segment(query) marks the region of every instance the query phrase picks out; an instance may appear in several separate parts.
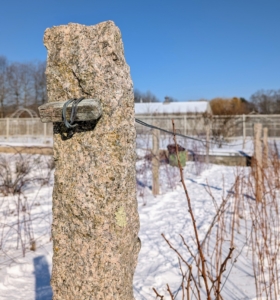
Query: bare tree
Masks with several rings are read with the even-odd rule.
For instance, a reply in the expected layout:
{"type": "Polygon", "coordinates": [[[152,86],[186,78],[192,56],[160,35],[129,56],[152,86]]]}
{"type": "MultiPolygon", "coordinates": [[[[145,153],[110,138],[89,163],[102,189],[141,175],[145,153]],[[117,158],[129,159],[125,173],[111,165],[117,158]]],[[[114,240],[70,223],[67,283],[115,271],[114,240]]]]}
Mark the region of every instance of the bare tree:
{"type": "Polygon", "coordinates": [[[33,65],[32,75],[33,77],[34,99],[34,103],[37,107],[38,106],[47,102],[46,82],[45,70],[46,68],[46,62],[39,62],[33,65]]]}
{"type": "Polygon", "coordinates": [[[170,96],[165,96],[164,104],[165,103],[178,102],[178,100],[170,96]]]}
{"type": "Polygon", "coordinates": [[[22,63],[16,62],[8,63],[6,58],[0,55],[0,117],[4,117],[8,111],[11,112],[20,107],[20,106],[27,107],[37,110],[38,106],[46,102],[47,98],[46,93],[46,79],[45,74],[46,62],[34,62],[22,63]]]}
{"type": "Polygon", "coordinates": [[[264,114],[279,114],[280,112],[280,90],[259,90],[251,96],[251,100],[255,105],[259,113],[264,114]]]}
{"type": "Polygon", "coordinates": [[[7,75],[6,71],[7,67],[7,61],[6,57],[2,56],[0,56],[0,117],[3,118],[5,117],[4,106],[4,102],[6,99],[8,92],[6,76],[7,75]]]}
{"type": "Polygon", "coordinates": [[[10,97],[11,97],[9,105],[12,105],[14,101],[17,108],[18,106],[19,108],[21,97],[20,99],[21,93],[21,75],[19,71],[19,69],[20,63],[11,63],[7,68],[7,81],[9,92],[10,97]]]}
{"type": "Polygon", "coordinates": [[[32,64],[19,64],[18,69],[19,74],[20,78],[20,82],[21,90],[23,105],[25,107],[27,107],[32,97],[33,88],[32,79],[32,64]]]}
{"type": "Polygon", "coordinates": [[[149,91],[148,91],[145,93],[143,93],[136,89],[135,91],[134,89],[134,101],[135,103],[139,103],[143,102],[144,103],[159,102],[159,100],[154,94],[149,91]]]}

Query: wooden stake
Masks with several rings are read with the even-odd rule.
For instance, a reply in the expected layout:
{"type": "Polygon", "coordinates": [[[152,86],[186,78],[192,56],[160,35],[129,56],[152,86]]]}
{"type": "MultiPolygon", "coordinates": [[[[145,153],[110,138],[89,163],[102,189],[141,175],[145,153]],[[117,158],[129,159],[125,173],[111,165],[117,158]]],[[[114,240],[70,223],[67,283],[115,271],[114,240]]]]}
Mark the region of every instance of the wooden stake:
{"type": "Polygon", "coordinates": [[[244,113],[242,116],[243,131],[243,145],[242,149],[244,150],[245,149],[246,137],[246,121],[244,113]]]}
{"type": "Polygon", "coordinates": [[[255,168],[254,172],[255,176],[255,183],[256,199],[257,203],[262,201],[263,191],[263,178],[262,173],[263,169],[262,162],[262,147],[261,138],[262,128],[262,124],[258,123],[254,125],[254,168],[255,168]]]}
{"type": "Polygon", "coordinates": [[[152,133],[153,139],[152,161],[152,175],[153,179],[152,190],[154,196],[159,195],[159,168],[160,164],[159,151],[159,144],[160,134],[159,130],[153,129],[152,133]]]}
{"type": "Polygon", "coordinates": [[[268,128],[263,128],[263,167],[266,168],[268,167],[268,128]]]}
{"type": "Polygon", "coordinates": [[[206,126],[206,162],[208,165],[209,161],[209,150],[210,146],[209,148],[210,142],[210,126],[208,123],[206,126]]]}

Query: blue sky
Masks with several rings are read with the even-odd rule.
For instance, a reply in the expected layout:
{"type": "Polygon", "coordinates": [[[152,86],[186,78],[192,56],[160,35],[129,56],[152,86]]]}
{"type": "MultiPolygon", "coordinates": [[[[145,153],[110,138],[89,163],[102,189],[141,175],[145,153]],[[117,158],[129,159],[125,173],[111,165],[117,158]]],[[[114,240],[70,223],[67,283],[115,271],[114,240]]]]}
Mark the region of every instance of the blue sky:
{"type": "Polygon", "coordinates": [[[161,100],[167,95],[182,101],[188,100],[211,99],[218,96],[225,97],[241,96],[247,99],[256,91],[262,89],[280,89],[280,41],[279,37],[280,23],[280,0],[138,0],[67,0],[1,0],[0,37],[0,55],[6,56],[8,60],[25,62],[37,60],[45,60],[47,55],[42,39],[46,28],[71,22],[92,25],[111,19],[121,30],[124,44],[126,61],[130,66],[134,87],[144,92],[149,90],[161,100]]]}

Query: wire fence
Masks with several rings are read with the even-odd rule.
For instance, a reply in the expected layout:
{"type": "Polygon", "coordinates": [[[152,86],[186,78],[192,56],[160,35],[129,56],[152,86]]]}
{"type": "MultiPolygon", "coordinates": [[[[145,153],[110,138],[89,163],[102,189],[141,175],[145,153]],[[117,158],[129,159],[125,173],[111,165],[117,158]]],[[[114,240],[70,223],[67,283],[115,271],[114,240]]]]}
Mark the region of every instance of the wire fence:
{"type": "Polygon", "coordinates": [[[5,137],[8,139],[11,137],[20,137],[24,136],[33,137],[51,137],[53,134],[53,124],[51,123],[42,123],[40,119],[41,118],[3,118],[5,119],[0,119],[0,135],[1,137],[5,137]]]}
{"type": "MultiPolygon", "coordinates": [[[[261,123],[263,127],[268,128],[268,137],[276,138],[280,138],[280,115],[247,115],[225,116],[211,116],[209,117],[201,115],[142,115],[136,116],[144,122],[160,128],[167,131],[172,131],[172,124],[171,120],[173,119],[175,123],[177,133],[195,137],[205,136],[207,126],[209,126],[211,135],[216,137],[221,136],[229,140],[239,138],[253,137],[254,133],[254,123],[261,123]]],[[[136,124],[136,129],[137,133],[146,133],[147,129],[143,128],[140,124],[136,124]]]]}
{"type": "MultiPolygon", "coordinates": [[[[268,137],[276,139],[280,138],[280,115],[249,115],[227,116],[217,116],[205,117],[201,115],[137,115],[136,123],[135,125],[137,134],[148,134],[151,128],[156,128],[167,134],[172,133],[172,119],[174,120],[176,128],[176,134],[187,138],[204,142],[206,134],[208,128],[212,140],[228,141],[240,138],[245,139],[253,136],[254,132],[253,129],[255,123],[261,123],[263,127],[268,128],[268,137]]],[[[52,137],[53,133],[53,123],[42,123],[40,118],[5,118],[0,120],[0,137],[19,137],[23,136],[36,137],[52,137]]]]}

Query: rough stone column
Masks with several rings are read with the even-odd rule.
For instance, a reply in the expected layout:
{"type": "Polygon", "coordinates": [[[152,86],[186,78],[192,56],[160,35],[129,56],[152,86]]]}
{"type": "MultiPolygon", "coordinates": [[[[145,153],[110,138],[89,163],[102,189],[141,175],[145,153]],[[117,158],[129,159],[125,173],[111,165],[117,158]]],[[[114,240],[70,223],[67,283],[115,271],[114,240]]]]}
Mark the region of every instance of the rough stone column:
{"type": "Polygon", "coordinates": [[[54,123],[54,157],[56,166],[53,199],[53,215],[52,234],[54,251],[52,276],[53,300],[112,299],[129,300],[133,299],[133,276],[141,243],[138,238],[139,224],[136,199],[135,154],[135,139],[133,87],[129,68],[125,61],[123,45],[120,30],[110,21],[92,26],[85,26],[72,23],[47,29],[44,36],[44,43],[48,51],[47,68],[47,88],[49,101],[63,101],[75,97],[98,98],[101,102],[103,114],[98,121],[81,123],[75,131],[73,137],[65,138],[66,129],[62,123],[54,123]]]}

